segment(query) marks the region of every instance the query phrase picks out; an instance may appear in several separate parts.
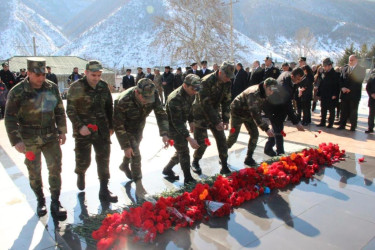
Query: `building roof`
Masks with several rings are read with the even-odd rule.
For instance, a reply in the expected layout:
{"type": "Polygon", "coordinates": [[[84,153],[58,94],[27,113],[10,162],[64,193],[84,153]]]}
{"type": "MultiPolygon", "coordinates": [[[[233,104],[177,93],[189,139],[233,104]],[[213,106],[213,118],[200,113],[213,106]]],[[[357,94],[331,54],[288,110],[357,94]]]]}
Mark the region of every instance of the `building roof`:
{"type": "MultiPolygon", "coordinates": [[[[46,59],[46,65],[51,67],[52,74],[61,75],[66,75],[72,73],[74,67],[78,67],[80,73],[83,73],[86,67],[88,60],[75,56],[38,56],[38,57],[46,59]]],[[[27,58],[33,58],[33,56],[15,56],[9,59],[8,59],[10,71],[18,72],[22,68],[27,68],[27,58]]],[[[113,71],[103,67],[103,73],[106,74],[110,73],[114,73],[113,71]]]]}

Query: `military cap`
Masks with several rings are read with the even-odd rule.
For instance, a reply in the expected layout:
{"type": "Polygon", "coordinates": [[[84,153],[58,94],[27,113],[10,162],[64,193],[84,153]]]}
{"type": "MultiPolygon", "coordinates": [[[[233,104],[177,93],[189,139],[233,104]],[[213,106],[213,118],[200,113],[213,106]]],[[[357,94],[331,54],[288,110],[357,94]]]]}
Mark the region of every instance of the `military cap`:
{"type": "Polygon", "coordinates": [[[299,61],[306,61],[306,57],[301,57],[300,56],[299,61]]]}
{"type": "Polygon", "coordinates": [[[323,63],[323,66],[332,65],[333,64],[332,60],[328,57],[324,59],[322,63],[323,63]]]}
{"type": "Polygon", "coordinates": [[[182,71],[181,67],[178,67],[177,70],[182,71]]]}
{"type": "Polygon", "coordinates": [[[195,62],[190,65],[192,67],[198,64],[195,62]]]}
{"type": "Polygon", "coordinates": [[[169,66],[165,66],[165,69],[171,69],[171,67],[169,66]]]}
{"type": "Polygon", "coordinates": [[[189,74],[185,77],[184,82],[184,83],[188,85],[193,87],[194,90],[199,91],[201,86],[201,81],[200,77],[195,74],[189,74]]]}
{"type": "Polygon", "coordinates": [[[9,63],[8,62],[4,62],[3,64],[2,62],[2,67],[9,66],[9,63]]]}
{"type": "Polygon", "coordinates": [[[32,58],[27,58],[27,67],[28,71],[30,71],[36,73],[46,73],[46,62],[44,58],[41,58],[36,57],[32,58]]]}
{"type": "Polygon", "coordinates": [[[205,64],[207,65],[207,61],[204,60],[202,61],[201,62],[202,65],[205,64]]]}
{"type": "Polygon", "coordinates": [[[155,86],[151,79],[145,78],[143,78],[139,80],[137,84],[137,88],[138,92],[142,95],[146,102],[147,103],[153,103],[155,100],[155,94],[154,96],[155,90],[155,86]]]}
{"type": "Polygon", "coordinates": [[[26,69],[25,68],[21,68],[20,71],[21,72],[26,72],[26,69]]]}
{"type": "Polygon", "coordinates": [[[234,62],[224,61],[220,67],[220,70],[224,72],[228,78],[234,78],[234,73],[235,69],[234,62]]]}
{"type": "Polygon", "coordinates": [[[101,63],[98,61],[96,60],[93,60],[89,61],[86,65],[86,70],[93,72],[102,71],[103,68],[101,63]]]}
{"type": "Polygon", "coordinates": [[[269,60],[273,61],[272,57],[267,56],[264,60],[265,61],[269,60]]]}
{"type": "Polygon", "coordinates": [[[126,69],[126,72],[131,72],[131,69],[126,69]]]}

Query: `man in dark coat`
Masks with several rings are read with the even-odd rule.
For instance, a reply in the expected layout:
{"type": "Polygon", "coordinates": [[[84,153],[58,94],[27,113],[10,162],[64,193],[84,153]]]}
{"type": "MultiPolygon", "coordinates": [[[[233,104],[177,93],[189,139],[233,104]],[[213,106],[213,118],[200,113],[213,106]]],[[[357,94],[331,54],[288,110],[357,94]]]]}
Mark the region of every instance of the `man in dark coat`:
{"type": "Polygon", "coordinates": [[[367,80],[366,90],[368,94],[369,98],[368,105],[369,109],[368,126],[368,130],[365,131],[365,133],[372,133],[374,132],[374,128],[375,108],[375,70],[373,70],[371,75],[368,81],[367,80]]]}
{"type": "Polygon", "coordinates": [[[250,86],[256,85],[262,82],[263,81],[264,69],[260,67],[260,62],[258,61],[254,61],[253,63],[253,67],[250,79],[250,86]]]}
{"type": "Polygon", "coordinates": [[[135,83],[136,85],[140,79],[145,78],[145,75],[143,71],[142,67],[138,67],[137,70],[138,72],[136,76],[135,83]]]}
{"type": "Polygon", "coordinates": [[[278,78],[280,74],[280,70],[273,65],[272,58],[267,56],[264,61],[265,63],[265,67],[263,76],[263,80],[267,79],[267,78],[271,77],[275,79],[277,79],[278,78]]]}
{"type": "Polygon", "coordinates": [[[318,88],[317,95],[321,101],[321,121],[317,126],[326,126],[326,120],[327,110],[330,114],[327,128],[332,128],[334,122],[335,116],[335,108],[338,100],[340,89],[339,85],[340,81],[339,77],[335,71],[332,66],[333,63],[330,58],[323,59],[323,64],[324,72],[321,76],[321,80],[318,88]]]}
{"type": "Polygon", "coordinates": [[[46,78],[51,81],[55,83],[57,85],[58,85],[58,81],[56,76],[55,74],[51,72],[51,67],[49,66],[45,67],[47,68],[47,72],[49,73],[46,74],[46,78]]]}
{"type": "MultiPolygon", "coordinates": [[[[27,73],[25,68],[21,68],[20,71],[20,73],[18,77],[16,77],[16,81],[15,82],[16,84],[22,81],[27,77],[27,73]]],[[[47,79],[49,80],[48,77],[47,79]]]]}
{"type": "Polygon", "coordinates": [[[9,71],[9,66],[8,62],[6,62],[2,64],[3,69],[1,70],[0,71],[0,76],[3,82],[6,86],[9,92],[15,85],[16,83],[16,81],[15,77],[13,73],[9,71]]]}
{"type": "Polygon", "coordinates": [[[244,91],[248,86],[247,78],[247,74],[243,68],[243,66],[241,63],[237,63],[236,68],[237,68],[237,72],[235,76],[234,80],[231,87],[231,100],[233,101],[236,97],[238,95],[244,91]]]}
{"type": "Polygon", "coordinates": [[[126,75],[123,77],[122,84],[123,90],[125,90],[131,87],[135,86],[135,82],[134,78],[131,74],[131,69],[127,69],[126,71],[126,75]]]}
{"type": "Polygon", "coordinates": [[[180,87],[183,83],[183,78],[182,71],[181,67],[178,67],[174,76],[174,80],[173,87],[174,90],[180,87]]]}
{"type": "Polygon", "coordinates": [[[165,100],[166,102],[169,95],[173,90],[174,78],[174,74],[170,72],[170,66],[166,66],[165,68],[165,72],[163,73],[162,80],[162,85],[164,93],[165,100]]]}
{"type": "Polygon", "coordinates": [[[207,75],[211,73],[212,73],[212,71],[208,69],[207,68],[207,61],[203,60],[205,61],[201,61],[202,68],[201,69],[199,72],[200,74],[200,78],[202,78],[207,75]]]}
{"type": "Polygon", "coordinates": [[[341,78],[341,96],[342,100],[341,109],[340,126],[336,129],[345,129],[348,118],[350,119],[351,126],[350,131],[355,131],[357,126],[358,112],[358,108],[361,97],[362,85],[363,81],[365,77],[365,68],[359,65],[357,57],[354,55],[349,56],[349,64],[345,66],[342,71],[341,78]]]}
{"type": "Polygon", "coordinates": [[[147,72],[146,77],[147,78],[153,81],[154,79],[154,74],[152,74],[151,69],[152,68],[147,68],[146,71],[147,72]]]}
{"type": "Polygon", "coordinates": [[[187,74],[194,74],[200,76],[201,76],[201,73],[198,69],[198,64],[195,62],[190,65],[191,66],[191,70],[190,68],[187,72],[187,74]]]}
{"type": "Polygon", "coordinates": [[[82,78],[83,77],[80,73],[79,75],[78,68],[79,67],[74,67],[73,70],[72,74],[68,77],[68,83],[69,85],[74,82],[82,78]]]}

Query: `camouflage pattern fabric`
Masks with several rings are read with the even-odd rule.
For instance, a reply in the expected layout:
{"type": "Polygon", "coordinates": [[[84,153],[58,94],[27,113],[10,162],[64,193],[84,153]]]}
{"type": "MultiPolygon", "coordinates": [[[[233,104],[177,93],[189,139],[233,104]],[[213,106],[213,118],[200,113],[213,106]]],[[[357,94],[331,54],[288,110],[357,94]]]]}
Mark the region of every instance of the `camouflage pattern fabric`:
{"type": "Polygon", "coordinates": [[[61,182],[60,174],[61,172],[61,151],[58,139],[58,134],[67,134],[66,120],[64,107],[57,87],[53,82],[46,80],[40,89],[36,90],[32,88],[27,78],[13,88],[9,93],[5,113],[5,125],[10,142],[13,146],[21,142],[25,143],[26,151],[32,151],[36,157],[35,161],[24,160],[29,172],[29,178],[31,187],[37,196],[42,194],[41,161],[41,151],[44,154],[49,172],[49,183],[52,196],[57,198],[60,192],[61,182]]]}

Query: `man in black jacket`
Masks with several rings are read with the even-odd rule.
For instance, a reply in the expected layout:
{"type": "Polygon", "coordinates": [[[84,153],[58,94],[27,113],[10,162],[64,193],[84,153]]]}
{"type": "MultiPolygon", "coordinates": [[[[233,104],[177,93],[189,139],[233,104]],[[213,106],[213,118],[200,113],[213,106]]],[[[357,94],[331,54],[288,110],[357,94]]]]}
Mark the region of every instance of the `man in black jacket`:
{"type": "Polygon", "coordinates": [[[201,65],[202,67],[200,71],[199,70],[200,76],[200,78],[202,78],[207,75],[213,72],[209,69],[207,69],[207,61],[203,60],[205,61],[201,61],[201,65]]]}
{"type": "Polygon", "coordinates": [[[237,63],[236,68],[237,68],[237,72],[235,75],[235,77],[231,87],[231,99],[232,101],[241,93],[248,87],[247,78],[247,74],[243,68],[243,66],[241,63],[237,63]]]}
{"type": "Polygon", "coordinates": [[[27,73],[25,68],[21,68],[20,71],[20,73],[18,77],[16,77],[16,81],[15,82],[16,84],[22,81],[27,77],[27,73]]]}
{"type": "Polygon", "coordinates": [[[345,129],[348,118],[350,119],[351,126],[350,131],[355,131],[357,126],[358,112],[358,108],[361,97],[362,85],[363,81],[365,77],[365,68],[359,65],[357,57],[354,55],[349,56],[349,64],[344,67],[341,74],[341,99],[342,97],[341,109],[340,126],[336,129],[345,129]]]}
{"type": "Polygon", "coordinates": [[[74,82],[82,78],[82,76],[83,75],[79,74],[78,69],[78,67],[74,67],[73,70],[72,74],[68,77],[68,83],[69,85],[74,82]]]}
{"type": "Polygon", "coordinates": [[[47,72],[49,73],[46,74],[46,78],[51,81],[55,83],[57,85],[58,85],[58,81],[56,75],[53,73],[51,73],[51,67],[49,66],[45,67],[47,68],[47,72]]]}
{"type": "Polygon", "coordinates": [[[147,78],[153,81],[154,79],[154,74],[152,74],[151,70],[152,69],[148,67],[146,70],[146,78],[147,78]]]}
{"type": "Polygon", "coordinates": [[[339,85],[340,81],[339,77],[335,71],[332,66],[333,63],[330,58],[323,59],[323,65],[324,71],[321,76],[321,80],[318,88],[317,95],[320,99],[321,103],[321,121],[317,126],[326,126],[326,120],[327,110],[330,114],[327,128],[332,128],[334,122],[335,116],[335,108],[338,100],[340,89],[339,85]]]}
{"type": "Polygon", "coordinates": [[[197,75],[201,77],[201,71],[198,70],[198,64],[195,62],[190,65],[191,69],[188,70],[187,73],[188,74],[193,74],[197,75]]]}
{"type": "Polygon", "coordinates": [[[254,61],[253,63],[253,67],[250,79],[250,86],[256,85],[262,82],[263,81],[264,69],[260,67],[260,62],[258,61],[254,61]]]}
{"type": "Polygon", "coordinates": [[[9,92],[15,85],[16,83],[16,80],[14,74],[9,70],[9,66],[8,62],[4,62],[2,65],[3,69],[1,70],[0,71],[0,76],[3,82],[6,86],[9,92]]]}
{"type": "Polygon", "coordinates": [[[296,88],[294,85],[299,84],[303,78],[304,74],[303,70],[299,68],[295,68],[292,72],[285,72],[281,74],[277,80],[278,84],[278,89],[275,93],[268,97],[268,99],[264,107],[264,111],[267,117],[270,119],[273,130],[275,137],[269,137],[265,145],[264,152],[266,155],[273,156],[285,154],[283,142],[283,136],[284,122],[287,115],[300,132],[305,130],[302,125],[299,121],[293,109],[292,102],[293,95],[296,88]],[[276,153],[273,149],[273,145],[274,147],[276,143],[276,153]]]}
{"type": "Polygon", "coordinates": [[[166,66],[165,69],[165,71],[162,76],[162,85],[164,93],[165,101],[167,101],[169,95],[173,90],[174,78],[174,74],[170,72],[170,66],[166,66]]]}
{"type": "Polygon", "coordinates": [[[127,69],[126,71],[126,75],[123,77],[122,84],[123,90],[125,90],[131,87],[135,86],[135,82],[134,78],[131,74],[131,69],[127,69]]]}
{"type": "Polygon", "coordinates": [[[174,90],[180,87],[183,83],[183,79],[184,79],[182,74],[182,70],[181,67],[178,67],[175,74],[174,73],[174,77],[173,90],[174,90]]]}
{"type": "Polygon", "coordinates": [[[263,80],[267,79],[267,78],[271,77],[275,79],[277,79],[278,78],[280,74],[280,70],[273,65],[272,58],[267,56],[264,61],[265,63],[265,67],[263,76],[263,80]]]}
{"type": "Polygon", "coordinates": [[[374,132],[374,128],[375,108],[375,70],[373,70],[371,75],[368,81],[367,80],[366,90],[368,94],[369,98],[368,105],[369,109],[368,126],[368,130],[365,131],[365,133],[372,133],[374,132]]]}

